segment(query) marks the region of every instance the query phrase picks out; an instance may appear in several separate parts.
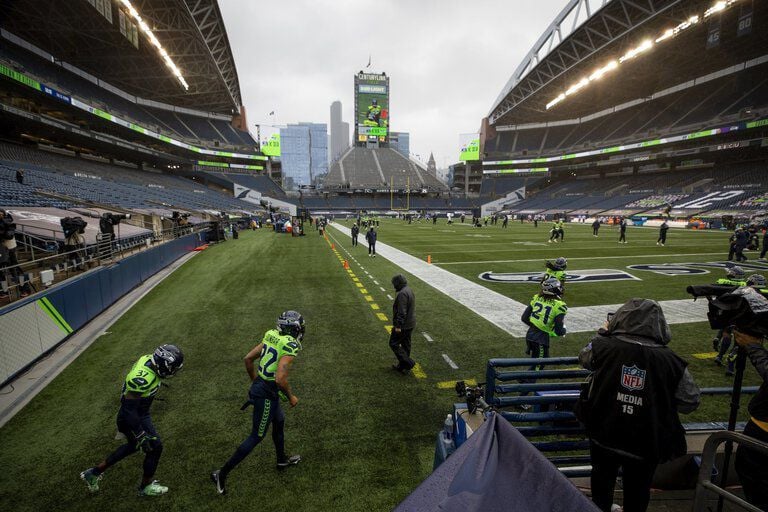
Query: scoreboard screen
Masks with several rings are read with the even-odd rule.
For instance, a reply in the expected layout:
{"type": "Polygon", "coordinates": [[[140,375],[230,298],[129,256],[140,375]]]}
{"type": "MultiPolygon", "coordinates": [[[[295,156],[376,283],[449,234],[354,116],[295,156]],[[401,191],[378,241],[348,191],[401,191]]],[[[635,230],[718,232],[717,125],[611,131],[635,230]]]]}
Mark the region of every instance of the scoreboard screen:
{"type": "Polygon", "coordinates": [[[356,123],[355,128],[357,141],[362,142],[373,140],[380,142],[388,142],[390,117],[389,112],[389,78],[385,74],[365,73],[355,74],[355,115],[356,123]]]}

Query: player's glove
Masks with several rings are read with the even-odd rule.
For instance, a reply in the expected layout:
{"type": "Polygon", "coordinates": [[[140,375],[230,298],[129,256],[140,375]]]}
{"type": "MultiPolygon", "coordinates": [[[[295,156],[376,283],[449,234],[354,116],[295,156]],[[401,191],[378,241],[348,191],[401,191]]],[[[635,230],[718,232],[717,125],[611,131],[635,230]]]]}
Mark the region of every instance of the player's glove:
{"type": "Polygon", "coordinates": [[[136,448],[141,450],[145,453],[151,452],[154,448],[157,437],[150,434],[144,431],[142,431],[135,435],[137,445],[136,443],[136,448]]]}

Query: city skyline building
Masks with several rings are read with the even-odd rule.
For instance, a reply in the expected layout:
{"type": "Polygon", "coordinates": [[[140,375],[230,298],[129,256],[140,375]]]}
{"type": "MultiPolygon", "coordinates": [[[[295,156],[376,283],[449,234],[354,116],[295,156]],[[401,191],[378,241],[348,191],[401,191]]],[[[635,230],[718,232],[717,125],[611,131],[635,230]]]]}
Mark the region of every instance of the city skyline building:
{"type": "Polygon", "coordinates": [[[390,148],[394,149],[407,158],[409,158],[410,154],[410,134],[407,132],[390,132],[390,148]]]}
{"type": "Polygon", "coordinates": [[[329,165],[339,159],[350,145],[349,123],[343,121],[342,105],[340,101],[336,100],[330,105],[330,133],[328,147],[328,161],[329,165]]]}
{"type": "Polygon", "coordinates": [[[325,123],[300,122],[296,124],[290,124],[280,129],[281,145],[281,160],[283,180],[283,187],[287,190],[295,190],[304,185],[315,185],[319,177],[328,173],[328,129],[325,123]]]}

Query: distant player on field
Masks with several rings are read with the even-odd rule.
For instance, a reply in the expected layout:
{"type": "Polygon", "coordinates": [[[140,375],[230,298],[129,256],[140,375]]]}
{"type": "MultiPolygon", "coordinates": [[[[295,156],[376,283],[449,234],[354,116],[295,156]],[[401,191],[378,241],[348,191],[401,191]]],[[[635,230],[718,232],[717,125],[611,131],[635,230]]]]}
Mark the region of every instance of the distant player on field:
{"type": "Polygon", "coordinates": [[[659,235],[656,245],[665,246],[666,241],[667,233],[669,226],[666,220],[665,219],[661,225],[660,224],[659,235]]]}
{"type": "Polygon", "coordinates": [[[550,231],[550,237],[548,241],[548,243],[552,243],[553,241],[556,243],[558,242],[559,232],[559,225],[557,220],[555,219],[553,222],[552,227],[550,231]]]}
{"type": "Polygon", "coordinates": [[[622,217],[621,216],[619,223],[620,234],[619,241],[618,243],[622,243],[626,244],[627,243],[626,239],[626,235],[627,223],[626,218],[622,217]]]}
{"type": "Polygon", "coordinates": [[[222,467],[211,474],[211,480],[215,483],[218,494],[225,494],[227,476],[266,436],[270,423],[273,427],[272,438],[275,445],[277,458],[277,468],[282,469],[299,463],[301,459],[300,455],[286,456],[284,445],[284,431],[285,415],[280,405],[281,398],[295,408],[299,400],[292,392],[287,379],[291,363],[302,348],[301,343],[305,330],[304,318],[297,311],[285,311],[278,318],[276,328],[266,332],[262,341],[245,356],[245,366],[251,381],[248,401],[241,407],[242,411],[252,405],[254,409],[252,432],[240,445],[231,457],[222,467]],[[258,369],[253,365],[258,358],[258,369]]]}
{"type": "Polygon", "coordinates": [[[599,219],[600,218],[595,218],[594,222],[592,224],[593,234],[594,238],[599,236],[598,234],[601,223],[599,219]]]}
{"type": "Polygon", "coordinates": [[[565,220],[561,218],[558,222],[557,225],[557,231],[560,241],[560,242],[564,242],[564,232],[565,220]]]}
{"type": "Polygon", "coordinates": [[[126,443],[119,447],[98,465],[83,471],[80,475],[91,492],[97,492],[105,471],[119,461],[140,450],[144,452],[143,475],[139,488],[139,496],[158,496],[168,492],[168,487],[161,485],[153,478],[156,471],[163,448],[163,444],[153,424],[150,414],[150,408],[161,385],[161,380],[172,376],[182,368],[184,359],[182,352],[175,345],[165,344],[155,349],[154,353],[141,356],[131,369],[124,381],[121,398],[121,405],[117,417],[117,428],[126,438],[126,443]]]}

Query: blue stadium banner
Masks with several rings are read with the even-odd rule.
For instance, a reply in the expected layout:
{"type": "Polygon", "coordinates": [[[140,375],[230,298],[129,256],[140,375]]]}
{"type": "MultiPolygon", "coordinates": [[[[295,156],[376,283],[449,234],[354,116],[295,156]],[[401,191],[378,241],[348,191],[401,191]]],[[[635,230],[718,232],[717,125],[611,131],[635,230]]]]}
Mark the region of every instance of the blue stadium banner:
{"type": "Polygon", "coordinates": [[[721,23],[720,16],[716,16],[710,21],[709,25],[706,45],[706,49],[714,48],[719,46],[720,42],[721,30],[721,23]]]}
{"type": "Polygon", "coordinates": [[[753,12],[753,7],[751,2],[747,4],[741,5],[740,9],[740,13],[737,26],[737,37],[745,36],[752,32],[753,12]]]}

